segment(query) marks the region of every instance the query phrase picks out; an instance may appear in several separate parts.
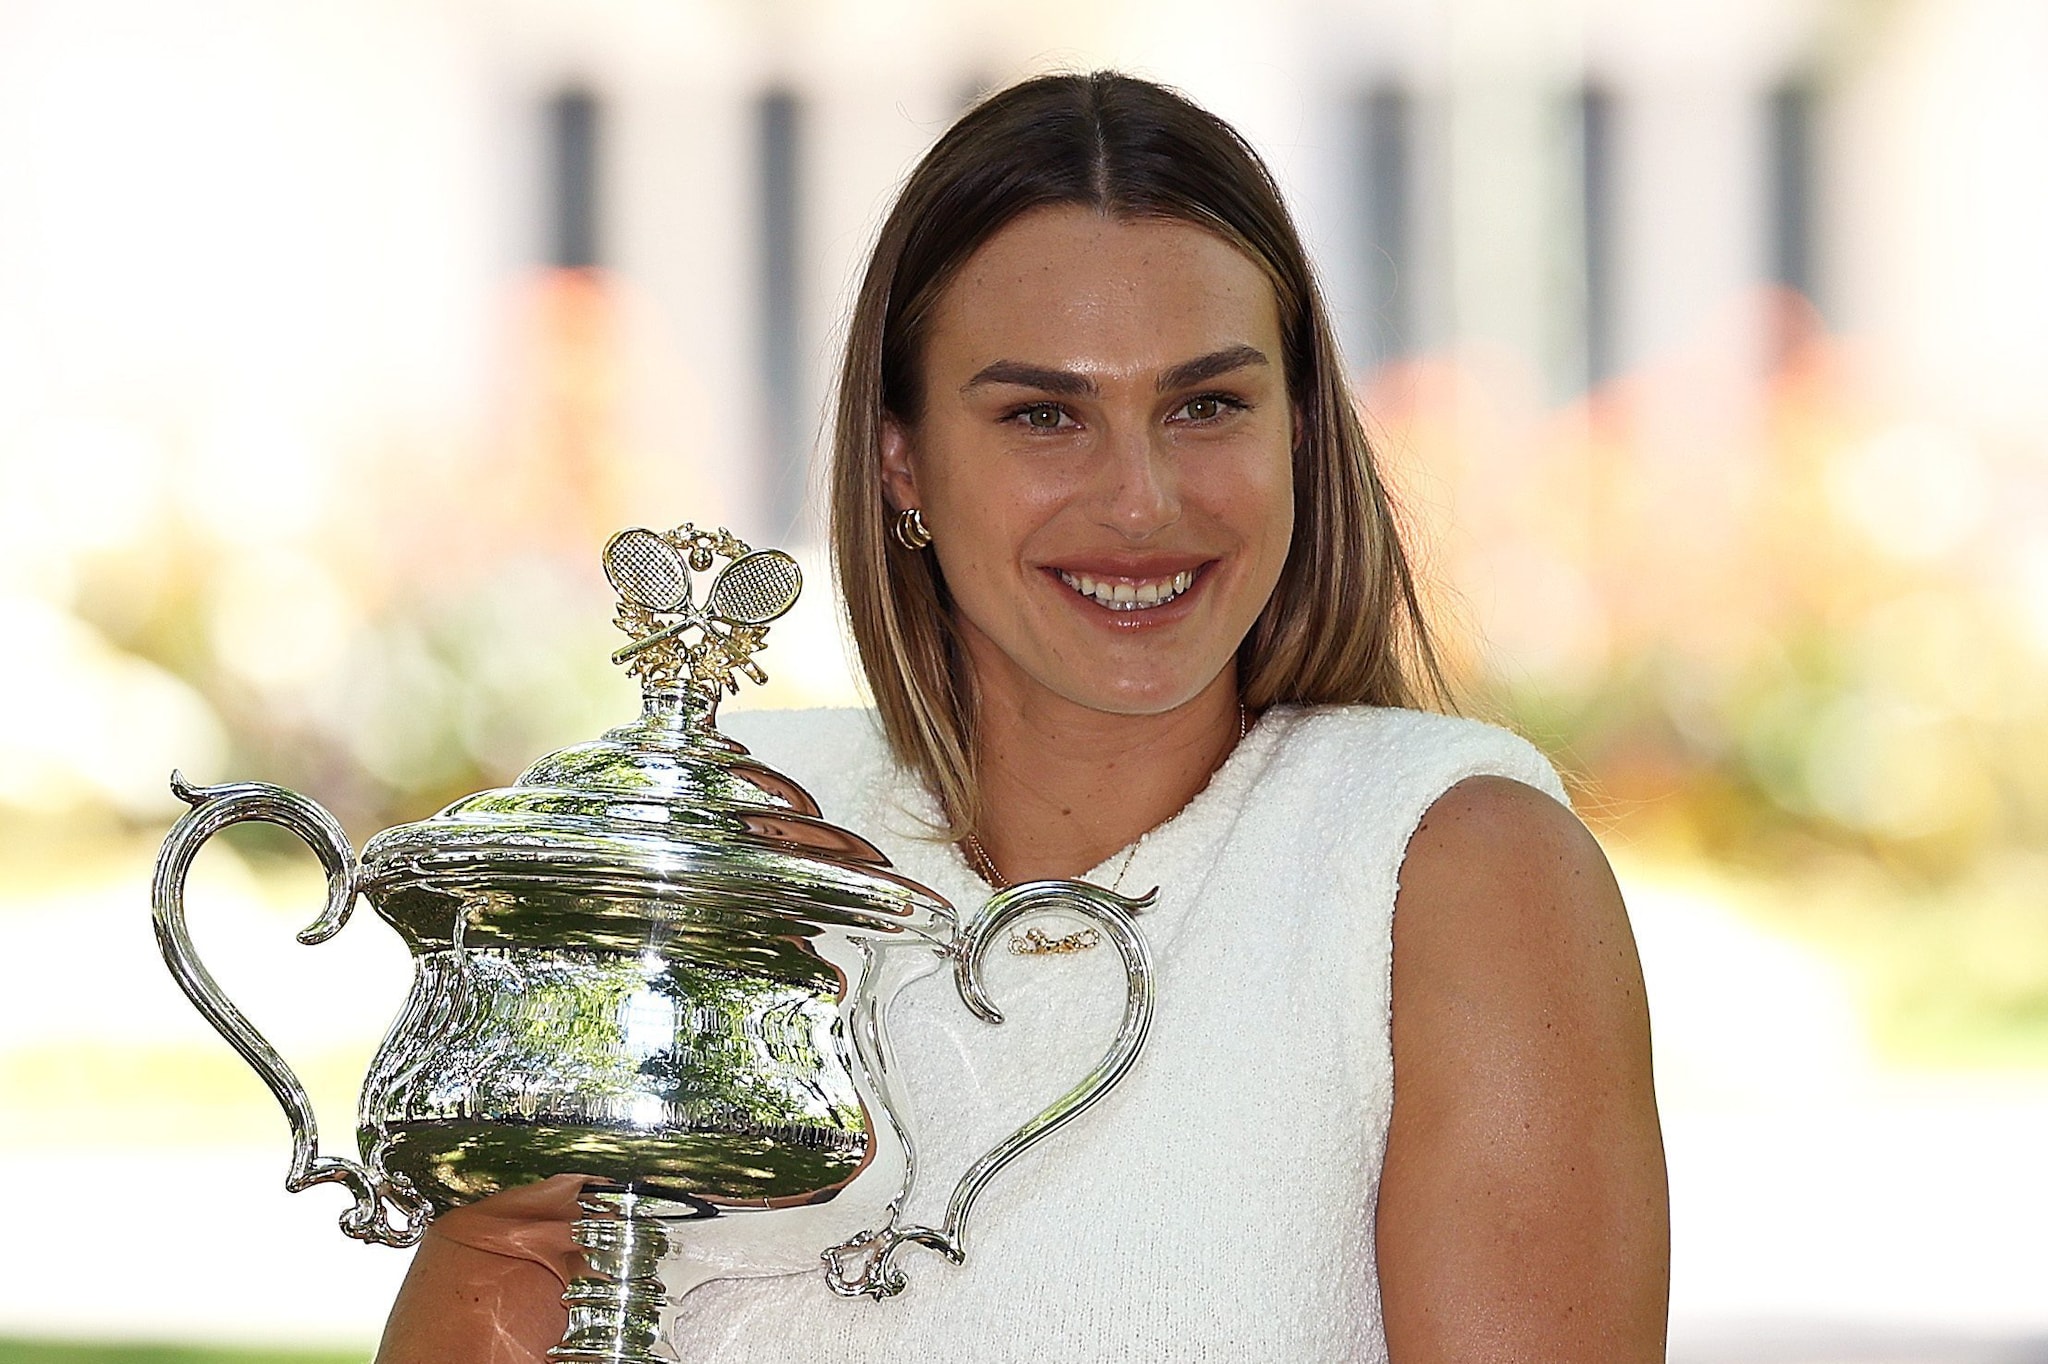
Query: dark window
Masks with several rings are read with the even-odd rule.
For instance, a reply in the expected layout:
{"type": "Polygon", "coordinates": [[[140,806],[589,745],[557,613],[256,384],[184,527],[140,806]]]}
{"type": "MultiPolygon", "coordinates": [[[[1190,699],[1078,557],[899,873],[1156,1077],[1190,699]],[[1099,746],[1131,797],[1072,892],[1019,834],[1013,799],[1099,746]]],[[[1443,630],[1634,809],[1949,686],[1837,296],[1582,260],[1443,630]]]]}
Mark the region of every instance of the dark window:
{"type": "Polygon", "coordinates": [[[547,179],[547,262],[560,268],[588,268],[600,264],[599,175],[600,106],[594,94],[582,89],[567,89],[553,96],[546,105],[547,179]]]}
{"type": "Polygon", "coordinates": [[[974,70],[961,80],[954,88],[954,102],[956,113],[964,113],[994,91],[996,87],[986,73],[974,70]]]}
{"type": "Polygon", "coordinates": [[[801,359],[800,275],[802,108],[797,96],[786,90],[773,90],[760,97],[757,110],[760,242],[761,356],[769,465],[767,485],[769,522],[776,537],[787,538],[800,526],[808,480],[808,428],[801,359]]]}
{"type": "Polygon", "coordinates": [[[1414,100],[1406,90],[1387,85],[1369,92],[1362,101],[1363,195],[1365,315],[1374,358],[1384,362],[1412,352],[1417,343],[1418,314],[1414,273],[1414,100]]]}
{"type": "Polygon", "coordinates": [[[1815,140],[1816,98],[1813,86],[1803,81],[1789,81],[1768,94],[1768,157],[1769,267],[1772,280],[1817,302],[1814,238],[1815,140]]]}
{"type": "Polygon", "coordinates": [[[1599,384],[1616,373],[1616,351],[1616,100],[1612,92],[1595,83],[1582,87],[1578,99],[1581,182],[1582,277],[1584,284],[1584,331],[1586,378],[1589,385],[1599,384]]]}

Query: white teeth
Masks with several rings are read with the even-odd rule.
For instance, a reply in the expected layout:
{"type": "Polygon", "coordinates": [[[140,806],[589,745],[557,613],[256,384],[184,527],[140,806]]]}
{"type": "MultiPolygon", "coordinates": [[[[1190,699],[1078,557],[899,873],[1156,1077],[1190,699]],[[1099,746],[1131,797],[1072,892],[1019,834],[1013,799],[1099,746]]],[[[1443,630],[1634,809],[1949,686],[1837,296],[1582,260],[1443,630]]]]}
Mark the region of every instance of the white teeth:
{"type": "Polygon", "coordinates": [[[1139,610],[1165,604],[1188,590],[1195,576],[1192,570],[1179,572],[1166,579],[1136,583],[1099,580],[1087,574],[1059,570],[1059,576],[1070,588],[1108,608],[1116,610],[1139,610]]]}

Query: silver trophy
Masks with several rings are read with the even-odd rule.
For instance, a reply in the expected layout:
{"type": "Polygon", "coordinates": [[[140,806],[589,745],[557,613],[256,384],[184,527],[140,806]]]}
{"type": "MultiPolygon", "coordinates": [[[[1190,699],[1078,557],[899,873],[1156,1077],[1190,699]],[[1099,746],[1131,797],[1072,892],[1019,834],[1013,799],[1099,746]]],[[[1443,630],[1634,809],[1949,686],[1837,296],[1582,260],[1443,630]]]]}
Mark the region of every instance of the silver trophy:
{"type": "Polygon", "coordinates": [[[430,819],[380,832],[357,855],[333,815],[300,794],[263,782],[194,787],[174,773],[173,788],[191,807],[164,840],[153,885],[155,931],[168,965],[193,1003],[264,1079],[286,1112],[294,1144],[287,1189],[338,1182],[355,1196],[340,1225],[350,1237],[398,1247],[416,1242],[435,1213],[562,1173],[587,1180],[575,1237],[591,1269],[565,1292],[570,1325],[552,1360],[618,1364],[675,1359],[659,1336],[664,1304],[712,1278],[815,1270],[832,1293],[888,1298],[905,1286],[896,1252],[915,1241],[960,1262],[977,1193],[1012,1158],[1089,1107],[1128,1071],[1144,1042],[1154,1006],[1149,954],[1131,916],[1147,904],[1077,881],[1039,881],[1000,891],[964,924],[942,896],[900,875],[867,840],[823,820],[810,796],[715,729],[716,704],[741,676],[765,680],[753,657],[801,588],[790,556],[686,525],[673,531],[625,530],[603,554],[629,643],[615,654],[643,683],[638,720],[535,762],[513,786],[463,797],[430,819]],[[914,1137],[887,1036],[888,1005],[907,981],[949,964],[966,1007],[993,1024],[1002,1021],[981,980],[984,954],[1022,919],[1048,909],[1084,918],[1119,952],[1129,986],[1119,1033],[1090,1074],[959,1176],[941,1226],[908,1225],[901,1216],[916,1170],[914,1137]],[[329,877],[326,908],[298,939],[320,944],[344,926],[359,894],[402,936],[414,956],[414,982],[367,1072],[358,1103],[358,1160],[319,1154],[315,1116],[301,1082],[206,972],[188,936],[183,891],[192,858],[216,831],[252,819],[287,827],[317,852],[329,877]],[[700,604],[694,584],[724,559],[700,604]]]}

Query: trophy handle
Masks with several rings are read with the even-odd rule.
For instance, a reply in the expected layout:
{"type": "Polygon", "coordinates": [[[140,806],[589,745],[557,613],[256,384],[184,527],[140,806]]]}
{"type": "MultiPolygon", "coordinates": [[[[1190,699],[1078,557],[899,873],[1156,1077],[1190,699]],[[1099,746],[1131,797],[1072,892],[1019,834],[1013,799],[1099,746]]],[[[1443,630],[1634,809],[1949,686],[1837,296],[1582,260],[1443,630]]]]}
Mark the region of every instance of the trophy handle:
{"type": "Polygon", "coordinates": [[[1073,1087],[968,1168],[954,1189],[942,1227],[889,1225],[879,1232],[865,1232],[824,1252],[828,1285],[841,1296],[869,1295],[879,1300],[901,1292],[905,1276],[893,1264],[895,1252],[909,1241],[940,1251],[956,1264],[965,1261],[964,1228],[977,1198],[996,1173],[1027,1149],[1087,1110],[1127,1073],[1147,1037],[1154,1009],[1154,984],[1149,950],[1131,916],[1154,903],[1156,889],[1135,900],[1081,881],[1049,880],[1021,884],[996,893],[951,945],[957,988],[970,1010],[988,1022],[1001,1023],[1004,1018],[987,993],[981,968],[990,944],[1022,918],[1051,909],[1064,911],[1091,921],[1117,949],[1127,977],[1125,1012],[1117,1034],[1102,1060],[1073,1087]]]}
{"type": "Polygon", "coordinates": [[[293,1154],[286,1188],[295,1193],[319,1183],[343,1183],[357,1200],[339,1219],[343,1232],[356,1239],[393,1246],[413,1245],[423,1234],[432,1209],[403,1179],[386,1173],[374,1158],[368,1166],[349,1159],[318,1155],[318,1129],[312,1105],[302,1083],[278,1053],[228,998],[198,958],[187,928],[183,894],[190,865],[204,842],[234,822],[257,821],[279,825],[299,836],[319,857],[328,876],[327,902],[322,914],[296,937],[312,946],[331,938],[347,922],[357,895],[357,857],[337,820],[319,804],[277,785],[251,782],[196,788],[175,771],[170,779],[174,793],[192,807],[176,822],[161,849],[153,882],[153,922],[161,951],[175,979],[193,1004],[264,1080],[283,1110],[292,1132],[293,1154]]]}

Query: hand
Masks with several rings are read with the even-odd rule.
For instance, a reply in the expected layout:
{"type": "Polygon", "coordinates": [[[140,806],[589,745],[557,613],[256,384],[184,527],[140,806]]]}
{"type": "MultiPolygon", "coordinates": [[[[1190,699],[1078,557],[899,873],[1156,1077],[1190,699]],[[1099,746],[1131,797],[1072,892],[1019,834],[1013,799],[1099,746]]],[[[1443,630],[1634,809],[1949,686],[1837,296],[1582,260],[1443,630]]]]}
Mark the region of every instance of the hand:
{"type": "Polygon", "coordinates": [[[441,1215],[430,1224],[428,1234],[482,1252],[534,1261],[545,1267],[564,1285],[587,1270],[571,1236],[571,1224],[580,1217],[579,1196],[588,1184],[599,1182],[588,1176],[567,1174],[510,1189],[441,1215]]]}
{"type": "Polygon", "coordinates": [[[436,1217],[427,1230],[391,1312],[376,1359],[377,1364],[545,1364],[545,1350],[560,1342],[568,1320],[559,1295],[570,1279],[586,1271],[571,1235],[571,1224],[579,1216],[578,1197],[590,1179],[572,1173],[512,1189],[436,1217]]]}

